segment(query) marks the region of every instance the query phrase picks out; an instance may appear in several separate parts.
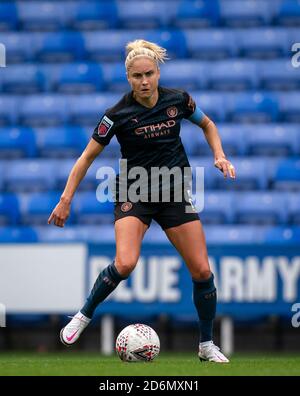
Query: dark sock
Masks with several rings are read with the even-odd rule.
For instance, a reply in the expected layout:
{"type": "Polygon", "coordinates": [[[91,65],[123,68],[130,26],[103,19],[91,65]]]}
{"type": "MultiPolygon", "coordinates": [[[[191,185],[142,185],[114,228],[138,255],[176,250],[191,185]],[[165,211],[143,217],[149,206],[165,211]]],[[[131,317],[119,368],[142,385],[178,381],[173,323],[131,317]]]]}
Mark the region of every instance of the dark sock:
{"type": "Polygon", "coordinates": [[[92,318],[93,314],[99,303],[103,301],[118,285],[122,280],[126,279],[126,277],[122,277],[118,272],[113,262],[100,273],[86,302],[82,309],[80,311],[81,313],[89,318],[92,318]]]}
{"type": "Polygon", "coordinates": [[[194,302],[198,315],[199,319],[200,331],[200,342],[203,342],[212,340],[213,326],[213,321],[215,317],[216,311],[217,294],[216,289],[214,283],[214,276],[212,273],[209,279],[205,280],[193,280],[193,298],[194,302]]]}

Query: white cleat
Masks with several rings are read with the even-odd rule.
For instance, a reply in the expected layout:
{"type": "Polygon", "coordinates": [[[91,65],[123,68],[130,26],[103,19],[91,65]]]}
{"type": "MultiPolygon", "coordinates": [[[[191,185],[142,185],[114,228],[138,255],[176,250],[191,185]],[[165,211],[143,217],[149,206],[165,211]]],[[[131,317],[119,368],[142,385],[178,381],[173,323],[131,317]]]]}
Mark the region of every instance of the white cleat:
{"type": "Polygon", "coordinates": [[[79,311],[74,317],[70,317],[73,319],[61,330],[60,335],[60,339],[63,344],[67,346],[70,346],[76,342],[85,328],[86,328],[91,320],[85,316],[79,311]]]}
{"type": "Polygon", "coordinates": [[[209,342],[200,343],[199,346],[199,351],[198,356],[201,362],[202,361],[207,361],[219,363],[229,363],[229,360],[220,352],[220,348],[216,346],[213,342],[214,341],[207,341],[209,342]]]}

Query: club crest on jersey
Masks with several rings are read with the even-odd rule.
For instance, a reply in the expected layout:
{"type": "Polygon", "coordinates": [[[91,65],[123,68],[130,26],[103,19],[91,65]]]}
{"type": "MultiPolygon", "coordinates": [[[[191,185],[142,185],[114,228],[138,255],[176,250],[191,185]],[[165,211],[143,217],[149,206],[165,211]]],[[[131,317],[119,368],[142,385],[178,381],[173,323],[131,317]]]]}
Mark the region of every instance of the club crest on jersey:
{"type": "Polygon", "coordinates": [[[106,116],[104,116],[101,121],[98,127],[98,135],[101,137],[105,137],[108,133],[112,126],[113,126],[114,122],[111,120],[106,116]]]}
{"type": "Polygon", "coordinates": [[[178,112],[178,111],[177,107],[173,106],[171,108],[170,106],[167,110],[167,115],[171,118],[173,118],[177,116],[178,112]]]}
{"type": "Polygon", "coordinates": [[[133,206],[131,202],[126,202],[122,204],[121,207],[121,211],[123,212],[127,212],[132,209],[132,205],[133,206]]]}

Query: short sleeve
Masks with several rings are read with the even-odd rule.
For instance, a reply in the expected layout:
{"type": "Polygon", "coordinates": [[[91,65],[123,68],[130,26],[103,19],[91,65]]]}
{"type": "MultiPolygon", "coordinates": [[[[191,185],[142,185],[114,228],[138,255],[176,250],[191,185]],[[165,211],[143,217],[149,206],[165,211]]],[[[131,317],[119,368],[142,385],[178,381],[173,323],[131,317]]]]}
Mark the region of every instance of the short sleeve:
{"type": "Polygon", "coordinates": [[[108,145],[110,141],[115,134],[116,128],[115,122],[106,114],[105,114],[99,122],[95,128],[93,133],[92,138],[102,145],[108,145]]]}
{"type": "Polygon", "coordinates": [[[196,108],[196,104],[194,100],[187,92],[183,91],[183,98],[184,96],[183,106],[184,118],[188,118],[195,112],[196,108]]]}

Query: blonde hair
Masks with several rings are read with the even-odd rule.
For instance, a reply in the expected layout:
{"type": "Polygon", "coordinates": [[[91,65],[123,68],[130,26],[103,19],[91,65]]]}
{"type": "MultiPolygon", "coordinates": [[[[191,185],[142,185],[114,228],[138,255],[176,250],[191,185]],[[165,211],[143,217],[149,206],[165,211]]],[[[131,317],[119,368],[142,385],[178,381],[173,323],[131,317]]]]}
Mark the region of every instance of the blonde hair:
{"type": "Polygon", "coordinates": [[[127,71],[131,62],[137,57],[148,57],[155,61],[158,67],[158,63],[164,63],[164,61],[168,59],[166,49],[161,47],[154,43],[140,39],[130,42],[126,46],[126,55],[125,66],[127,71]]]}

